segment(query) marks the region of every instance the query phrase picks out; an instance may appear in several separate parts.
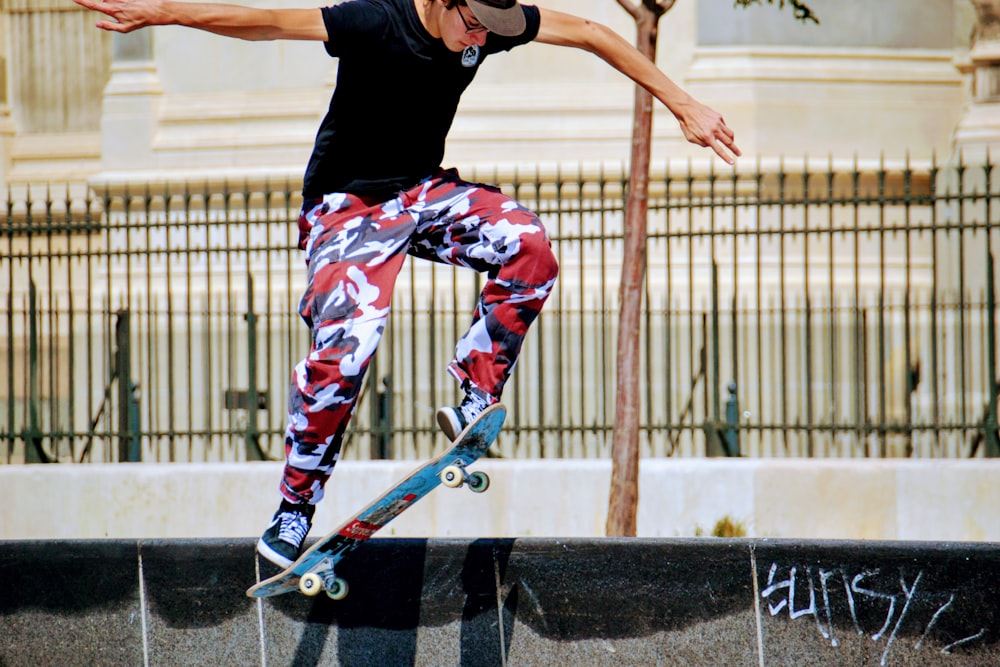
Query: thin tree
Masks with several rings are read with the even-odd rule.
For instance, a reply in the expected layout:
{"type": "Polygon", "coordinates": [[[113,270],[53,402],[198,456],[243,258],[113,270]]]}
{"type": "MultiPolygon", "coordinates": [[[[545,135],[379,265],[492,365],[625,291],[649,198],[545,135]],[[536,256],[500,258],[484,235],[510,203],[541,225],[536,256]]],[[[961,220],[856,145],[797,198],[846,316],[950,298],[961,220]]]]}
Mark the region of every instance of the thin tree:
{"type": "MultiPolygon", "coordinates": [[[[637,532],[640,402],[639,370],[640,358],[640,327],[644,276],[646,268],[647,222],[653,107],[653,96],[640,86],[636,86],[632,133],[630,169],[625,210],[623,264],[619,293],[620,308],[616,368],[616,406],[612,448],[613,464],[606,535],[619,537],[635,536],[637,532]]],[[[655,62],[659,21],[674,5],[676,0],[616,0],[635,20],[637,28],[636,46],[641,53],[655,62]]],[[[779,9],[789,4],[798,20],[819,23],[818,19],[807,5],[797,0],[778,0],[779,9]]],[[[734,7],[761,4],[761,0],[734,0],[734,7]]],[[[770,5],[776,0],[765,0],[770,5]]]]}
{"type": "MultiPolygon", "coordinates": [[[[649,178],[653,108],[653,96],[641,86],[636,86],[632,134],[630,168],[624,225],[623,269],[619,290],[620,306],[616,368],[616,407],[612,447],[613,465],[609,508],[606,529],[607,536],[635,536],[637,527],[640,400],[639,376],[640,348],[639,333],[642,302],[642,283],[645,275],[649,178]]],[[[673,7],[675,0],[642,0],[641,4],[629,0],[616,0],[631,15],[637,24],[637,49],[651,60],[655,60],[659,21],[663,15],[673,7]]]]}

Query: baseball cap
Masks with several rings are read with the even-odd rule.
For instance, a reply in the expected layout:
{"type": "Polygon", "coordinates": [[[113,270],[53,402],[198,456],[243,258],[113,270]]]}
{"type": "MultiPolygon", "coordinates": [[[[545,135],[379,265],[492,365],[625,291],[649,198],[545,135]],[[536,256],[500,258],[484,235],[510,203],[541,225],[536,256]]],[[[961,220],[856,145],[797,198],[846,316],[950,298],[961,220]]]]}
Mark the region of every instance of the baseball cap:
{"type": "Polygon", "coordinates": [[[527,26],[523,11],[516,0],[467,0],[467,4],[478,21],[491,32],[505,36],[518,36],[522,34],[527,26]]]}

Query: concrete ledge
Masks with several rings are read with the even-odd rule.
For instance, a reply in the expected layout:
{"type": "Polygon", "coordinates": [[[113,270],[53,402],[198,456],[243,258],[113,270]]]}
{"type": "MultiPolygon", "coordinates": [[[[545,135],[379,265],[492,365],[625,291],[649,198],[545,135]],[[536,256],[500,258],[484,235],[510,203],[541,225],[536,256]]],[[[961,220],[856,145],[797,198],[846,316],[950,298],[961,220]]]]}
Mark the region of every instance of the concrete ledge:
{"type": "MultiPolygon", "coordinates": [[[[640,469],[639,537],[682,537],[709,533],[717,520],[727,516],[744,524],[748,536],[806,539],[858,539],[1000,541],[1000,460],[945,460],[645,459],[640,469]]],[[[0,539],[205,538],[257,537],[277,507],[280,463],[162,464],[0,466],[0,539]]],[[[602,537],[605,531],[611,464],[602,460],[484,460],[478,465],[494,479],[490,491],[482,495],[444,489],[435,492],[387,527],[380,537],[602,537]]],[[[418,462],[345,462],[339,464],[318,511],[313,535],[326,533],[413,469],[418,462]]]]}
{"type": "Polygon", "coordinates": [[[841,542],[701,539],[580,540],[524,539],[439,540],[381,539],[363,546],[339,571],[351,582],[352,594],[343,602],[291,595],[260,602],[243,596],[256,571],[252,540],[0,542],[0,664],[12,666],[45,664],[74,665],[168,664],[481,665],[513,664],[750,666],[769,665],[986,665],[1000,662],[1000,545],[899,542],[841,542]]]}

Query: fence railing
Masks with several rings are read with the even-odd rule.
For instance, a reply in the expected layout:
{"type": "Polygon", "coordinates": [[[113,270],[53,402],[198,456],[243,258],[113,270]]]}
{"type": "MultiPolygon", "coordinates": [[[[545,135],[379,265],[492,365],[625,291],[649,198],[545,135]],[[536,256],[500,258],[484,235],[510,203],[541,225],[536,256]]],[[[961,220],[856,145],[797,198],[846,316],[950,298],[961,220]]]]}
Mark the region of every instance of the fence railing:
{"type": "MultiPolygon", "coordinates": [[[[721,171],[707,164],[660,165],[653,175],[642,331],[642,451],[645,456],[959,457],[997,455],[996,286],[994,249],[1000,241],[1000,191],[992,164],[873,164],[781,160],[721,171]]],[[[208,461],[281,458],[289,371],[308,349],[308,332],[295,313],[305,277],[294,224],[299,204],[295,181],[260,181],[229,182],[93,183],[82,186],[8,189],[0,231],[0,292],[8,304],[0,325],[0,434],[4,461],[208,461]]],[[[504,399],[511,411],[496,451],[507,457],[598,457],[608,455],[614,423],[614,368],[626,174],[620,166],[556,165],[465,174],[501,186],[541,215],[562,268],[558,285],[531,333],[504,399]]],[[[442,444],[434,426],[433,409],[456,399],[456,387],[444,369],[469,320],[481,280],[472,272],[410,259],[397,282],[391,319],[354,420],[346,457],[424,458],[442,444]]]]}

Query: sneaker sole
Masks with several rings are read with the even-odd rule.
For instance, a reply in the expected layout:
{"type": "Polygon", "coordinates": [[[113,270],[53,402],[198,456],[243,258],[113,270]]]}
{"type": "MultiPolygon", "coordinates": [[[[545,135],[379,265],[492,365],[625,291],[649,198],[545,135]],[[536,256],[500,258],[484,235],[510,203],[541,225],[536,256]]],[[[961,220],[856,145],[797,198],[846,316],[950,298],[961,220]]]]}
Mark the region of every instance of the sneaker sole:
{"type": "Polygon", "coordinates": [[[262,539],[258,541],[256,549],[257,553],[269,562],[278,567],[286,569],[292,565],[294,561],[287,558],[275,551],[262,539]]]}
{"type": "Polygon", "coordinates": [[[438,410],[436,416],[439,427],[443,433],[453,443],[460,432],[455,430],[455,425],[449,415],[451,408],[443,408],[438,410]]]}

